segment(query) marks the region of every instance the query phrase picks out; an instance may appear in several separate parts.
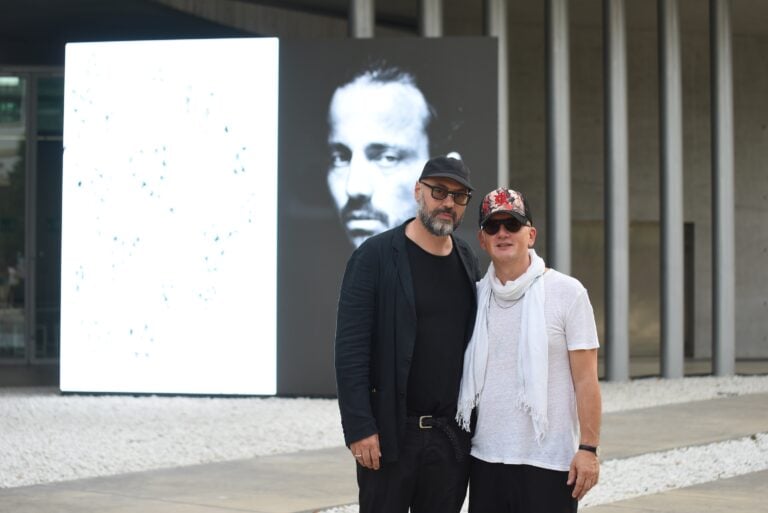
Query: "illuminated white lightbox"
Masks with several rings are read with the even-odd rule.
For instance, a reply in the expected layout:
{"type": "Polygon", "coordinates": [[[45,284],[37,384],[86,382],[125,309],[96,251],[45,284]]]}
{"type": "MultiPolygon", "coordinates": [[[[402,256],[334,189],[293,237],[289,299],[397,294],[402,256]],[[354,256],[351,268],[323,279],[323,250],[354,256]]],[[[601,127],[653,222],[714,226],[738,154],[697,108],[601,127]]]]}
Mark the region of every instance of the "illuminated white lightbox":
{"type": "Polygon", "coordinates": [[[277,148],[278,89],[278,40],[261,38],[70,44],[66,47],[63,194],[60,390],[68,392],[93,392],[272,395],[276,392],[277,148]]]}

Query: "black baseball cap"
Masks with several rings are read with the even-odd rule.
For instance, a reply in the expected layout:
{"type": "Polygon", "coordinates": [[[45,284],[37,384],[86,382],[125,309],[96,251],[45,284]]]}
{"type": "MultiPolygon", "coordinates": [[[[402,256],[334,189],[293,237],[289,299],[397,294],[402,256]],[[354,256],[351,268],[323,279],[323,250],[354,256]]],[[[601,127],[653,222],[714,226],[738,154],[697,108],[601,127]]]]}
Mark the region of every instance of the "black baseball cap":
{"type": "Polygon", "coordinates": [[[463,161],[455,158],[443,156],[438,156],[430,159],[425,165],[419,180],[431,177],[442,177],[452,179],[466,187],[471,191],[473,190],[469,180],[470,171],[463,161]]]}

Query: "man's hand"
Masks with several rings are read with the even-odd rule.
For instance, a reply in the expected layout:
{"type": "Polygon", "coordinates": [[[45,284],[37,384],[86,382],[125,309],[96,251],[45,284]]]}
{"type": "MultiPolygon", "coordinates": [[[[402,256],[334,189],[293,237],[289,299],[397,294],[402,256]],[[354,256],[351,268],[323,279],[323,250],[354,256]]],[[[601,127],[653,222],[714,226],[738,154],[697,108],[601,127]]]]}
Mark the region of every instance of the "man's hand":
{"type": "Polygon", "coordinates": [[[597,455],[587,451],[579,450],[575,455],[570,466],[567,482],[568,486],[575,483],[572,496],[578,500],[581,500],[591,488],[597,484],[599,475],[599,461],[597,455]]]}
{"type": "Polygon", "coordinates": [[[380,461],[381,455],[379,443],[379,438],[378,434],[375,434],[350,444],[350,450],[357,462],[359,464],[366,468],[377,470],[380,468],[380,461]]]}

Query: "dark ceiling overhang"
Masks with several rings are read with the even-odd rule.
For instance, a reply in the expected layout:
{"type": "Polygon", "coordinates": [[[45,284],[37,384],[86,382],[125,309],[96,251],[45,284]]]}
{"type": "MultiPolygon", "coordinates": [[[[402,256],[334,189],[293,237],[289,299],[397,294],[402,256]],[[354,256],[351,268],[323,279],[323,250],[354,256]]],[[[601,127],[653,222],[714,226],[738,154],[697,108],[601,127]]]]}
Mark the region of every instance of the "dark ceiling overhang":
{"type": "Polygon", "coordinates": [[[149,0],[3,0],[0,18],[0,65],[11,66],[64,66],[64,44],[71,42],[214,37],[236,37],[250,34],[169,8],[149,0]]]}

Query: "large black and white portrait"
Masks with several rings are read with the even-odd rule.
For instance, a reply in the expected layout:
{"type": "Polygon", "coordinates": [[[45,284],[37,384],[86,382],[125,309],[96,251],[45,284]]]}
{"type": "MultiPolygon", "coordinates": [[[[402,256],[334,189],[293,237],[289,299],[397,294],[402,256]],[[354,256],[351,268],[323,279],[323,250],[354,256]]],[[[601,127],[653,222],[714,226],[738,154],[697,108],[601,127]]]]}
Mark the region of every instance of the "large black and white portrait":
{"type": "MultiPolygon", "coordinates": [[[[328,113],[328,149],[329,153],[328,186],[342,224],[352,244],[357,247],[367,238],[399,225],[414,215],[413,186],[430,154],[428,129],[434,125],[435,112],[418,86],[414,74],[382,61],[370,64],[351,80],[339,86],[332,95],[328,113]]],[[[460,157],[457,152],[450,152],[451,156],[460,157]]]]}
{"type": "MultiPolygon", "coordinates": [[[[371,236],[397,226],[415,215],[414,185],[430,156],[447,155],[463,159],[472,171],[472,184],[478,192],[494,189],[497,171],[496,40],[481,38],[450,39],[405,39],[312,41],[282,41],[280,63],[279,193],[278,222],[278,393],[292,394],[310,390],[318,394],[333,394],[333,342],[337,294],[346,261],[353,250],[371,236]]],[[[477,219],[475,203],[471,201],[458,235],[474,244],[477,219]]]]}

